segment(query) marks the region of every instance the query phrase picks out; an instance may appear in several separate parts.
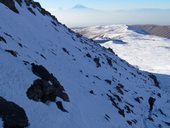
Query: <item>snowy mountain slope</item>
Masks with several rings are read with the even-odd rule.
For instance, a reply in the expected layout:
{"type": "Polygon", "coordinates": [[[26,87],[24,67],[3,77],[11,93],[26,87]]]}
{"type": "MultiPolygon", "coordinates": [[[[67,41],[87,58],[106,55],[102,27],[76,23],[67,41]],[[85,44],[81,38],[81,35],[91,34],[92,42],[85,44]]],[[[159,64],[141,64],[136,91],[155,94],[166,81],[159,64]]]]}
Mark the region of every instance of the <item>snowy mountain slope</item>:
{"type": "MultiPolygon", "coordinates": [[[[54,128],[58,127],[63,128],[119,128],[129,127],[140,128],[168,127],[170,111],[167,105],[167,96],[160,88],[154,76],[146,72],[140,71],[127,63],[112,52],[77,34],[76,34],[60,23],[46,11],[41,8],[39,4],[29,0],[0,0],[0,67],[1,71],[0,78],[0,96],[15,103],[24,109],[29,121],[29,128],[54,128]],[[38,103],[35,99],[31,99],[27,92],[30,88],[34,86],[37,80],[41,81],[40,88],[45,86],[49,89],[54,86],[55,82],[60,85],[55,85],[62,88],[62,90],[57,90],[56,101],[49,99],[50,100],[44,103],[40,96],[42,90],[38,88],[40,92],[35,94],[39,100],[38,103]],[[150,96],[154,97],[156,100],[153,111],[149,114],[149,107],[148,100],[150,96]],[[67,101],[59,94],[66,93],[70,99],[67,101]],[[34,65],[38,68],[35,72],[33,65],[34,65]],[[67,112],[62,111],[62,106],[67,112]],[[45,76],[50,77],[51,78],[42,78],[45,76]],[[56,78],[52,80],[53,76],[56,78]],[[61,103],[60,105],[56,103],[61,103]]],[[[0,115],[4,123],[4,116],[0,115]]],[[[56,93],[53,89],[52,93],[56,93]]]]}
{"type": "Polygon", "coordinates": [[[168,39],[150,35],[142,29],[136,28],[134,26],[120,25],[113,25],[109,26],[96,26],[92,27],[76,28],[74,29],[75,31],[80,33],[89,38],[95,39],[97,43],[98,43],[106,48],[110,48],[117,54],[122,58],[129,62],[130,64],[134,65],[140,69],[154,73],[157,77],[158,78],[162,88],[167,92],[169,93],[170,91],[170,58],[170,40],[168,39]]]}

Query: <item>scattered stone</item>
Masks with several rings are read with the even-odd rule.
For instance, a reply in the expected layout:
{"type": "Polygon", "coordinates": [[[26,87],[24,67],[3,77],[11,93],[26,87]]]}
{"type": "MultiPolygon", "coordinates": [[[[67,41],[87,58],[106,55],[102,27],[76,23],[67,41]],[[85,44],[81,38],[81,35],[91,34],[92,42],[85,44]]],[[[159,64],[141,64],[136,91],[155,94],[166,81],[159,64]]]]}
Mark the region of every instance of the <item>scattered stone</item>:
{"type": "Polygon", "coordinates": [[[163,122],[167,125],[170,126],[170,122],[163,122]]]}
{"type": "Polygon", "coordinates": [[[121,116],[125,117],[125,114],[123,109],[119,109],[119,111],[118,111],[120,115],[123,115],[121,116]]]}
{"type": "Polygon", "coordinates": [[[111,58],[107,58],[107,60],[108,64],[112,67],[113,66],[112,61],[112,59],[111,58]]]}
{"type": "Polygon", "coordinates": [[[12,56],[17,57],[17,52],[12,50],[4,50],[7,52],[11,54],[12,56]]]}
{"type": "Polygon", "coordinates": [[[107,79],[104,81],[110,85],[112,84],[112,81],[107,79]]]}
{"type": "Polygon", "coordinates": [[[93,59],[96,64],[97,69],[98,68],[101,67],[100,60],[100,59],[96,57],[96,58],[93,59]]]}
{"type": "Polygon", "coordinates": [[[2,42],[7,43],[5,39],[1,36],[0,37],[0,41],[4,41],[2,42]]]}
{"type": "Polygon", "coordinates": [[[93,90],[90,90],[89,92],[94,95],[95,95],[93,90]]]}
{"type": "Polygon", "coordinates": [[[167,115],[160,109],[158,109],[159,112],[166,117],[167,115]]]}
{"type": "Polygon", "coordinates": [[[153,118],[152,117],[148,117],[149,120],[153,122],[154,122],[153,118]]]}
{"type": "Polygon", "coordinates": [[[127,120],[127,123],[131,126],[132,126],[132,122],[129,120],[127,120]]]}
{"type": "Polygon", "coordinates": [[[91,58],[91,55],[88,53],[85,55],[90,58],[91,58]]]}
{"type": "Polygon", "coordinates": [[[68,54],[69,55],[70,55],[66,48],[62,48],[64,52],[68,54]]]}
{"type": "Polygon", "coordinates": [[[143,100],[143,97],[137,97],[133,99],[139,103],[141,103],[141,100],[143,100]]]}
{"type": "Polygon", "coordinates": [[[22,48],[23,48],[23,45],[20,43],[17,44],[22,48]]]}
{"type": "Polygon", "coordinates": [[[110,121],[110,115],[109,117],[106,113],[104,117],[107,121],[110,121]]]}
{"type": "Polygon", "coordinates": [[[124,86],[123,85],[119,83],[116,87],[116,89],[118,92],[119,93],[123,95],[125,93],[123,92],[124,86]]]}
{"type": "Polygon", "coordinates": [[[67,112],[68,114],[68,112],[63,106],[61,101],[57,101],[56,104],[59,109],[64,112],[67,112]]]}
{"type": "Polygon", "coordinates": [[[45,59],[47,58],[42,54],[40,54],[41,57],[45,59]]]}

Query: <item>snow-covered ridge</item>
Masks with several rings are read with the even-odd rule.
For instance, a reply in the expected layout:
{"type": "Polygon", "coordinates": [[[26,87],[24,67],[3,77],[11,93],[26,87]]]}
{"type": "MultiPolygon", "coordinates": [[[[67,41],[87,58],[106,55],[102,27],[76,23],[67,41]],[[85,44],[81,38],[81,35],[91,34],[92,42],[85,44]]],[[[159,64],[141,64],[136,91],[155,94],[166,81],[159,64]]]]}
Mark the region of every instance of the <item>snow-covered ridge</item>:
{"type": "MultiPolygon", "coordinates": [[[[149,73],[141,71],[128,64],[127,62],[119,58],[112,50],[108,50],[96,44],[92,41],[73,32],[69,29],[61,24],[45,11],[47,14],[42,13],[39,6],[34,7],[35,2],[31,1],[31,5],[29,0],[20,0],[21,5],[17,2],[19,0],[13,1],[18,12],[12,10],[3,3],[5,1],[1,0],[0,5],[0,67],[1,71],[0,78],[0,96],[7,100],[15,103],[24,109],[28,119],[30,128],[54,128],[58,127],[63,128],[116,128],[133,127],[137,128],[168,127],[169,111],[166,105],[167,103],[166,95],[160,88],[154,76],[149,73]],[[27,93],[28,89],[34,85],[39,85],[35,87],[46,87],[46,89],[51,89],[51,87],[57,87],[53,84],[56,83],[61,87],[62,92],[68,94],[69,100],[66,98],[58,95],[62,93],[57,91],[56,98],[53,97],[47,101],[38,96],[33,98],[28,97],[27,93]],[[156,99],[152,113],[149,114],[149,106],[148,101],[149,97],[153,97],[156,99]],[[40,68],[37,70],[45,73],[45,79],[39,72],[35,72],[33,65],[40,68]]],[[[46,90],[42,95],[48,95],[46,90]]],[[[2,122],[4,123],[4,118],[2,118],[2,122]]],[[[53,94],[56,92],[52,89],[53,94]]]]}
{"type": "Polygon", "coordinates": [[[133,65],[136,65],[140,67],[140,69],[156,73],[170,74],[170,66],[169,68],[170,58],[169,60],[170,54],[169,50],[170,48],[170,39],[163,38],[151,35],[148,35],[144,30],[130,26],[124,25],[112,25],[110,26],[97,26],[91,27],[79,28],[73,29],[77,32],[89,38],[91,38],[95,40],[103,46],[107,48],[111,48],[114,51],[122,58],[126,60],[133,65]]]}

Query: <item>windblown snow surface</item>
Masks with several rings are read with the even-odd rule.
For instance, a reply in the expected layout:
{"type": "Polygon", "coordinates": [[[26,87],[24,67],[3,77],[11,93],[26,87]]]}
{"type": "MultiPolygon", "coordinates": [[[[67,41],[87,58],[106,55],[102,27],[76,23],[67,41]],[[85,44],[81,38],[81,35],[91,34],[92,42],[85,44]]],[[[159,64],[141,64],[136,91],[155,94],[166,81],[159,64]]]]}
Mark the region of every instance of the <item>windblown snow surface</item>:
{"type": "Polygon", "coordinates": [[[156,82],[153,78],[150,73],[138,69],[132,66],[112,52],[104,48],[90,40],[75,33],[60,23],[53,17],[42,9],[40,6],[29,0],[14,1],[15,6],[18,11],[9,9],[1,0],[0,3],[0,86],[0,96],[15,103],[24,109],[28,118],[30,128],[105,128],[168,128],[170,120],[170,108],[168,96],[163,90],[156,86],[156,82]],[[53,102],[46,103],[38,102],[29,99],[26,94],[27,90],[38,77],[34,75],[31,69],[31,63],[32,63],[44,66],[48,71],[54,75],[64,88],[69,97],[70,102],[66,102],[57,97],[55,101],[62,101],[64,108],[69,112],[64,112],[57,108],[56,104],[53,102]],[[149,114],[149,107],[148,100],[150,96],[154,97],[156,100],[153,111],[149,114]]]}

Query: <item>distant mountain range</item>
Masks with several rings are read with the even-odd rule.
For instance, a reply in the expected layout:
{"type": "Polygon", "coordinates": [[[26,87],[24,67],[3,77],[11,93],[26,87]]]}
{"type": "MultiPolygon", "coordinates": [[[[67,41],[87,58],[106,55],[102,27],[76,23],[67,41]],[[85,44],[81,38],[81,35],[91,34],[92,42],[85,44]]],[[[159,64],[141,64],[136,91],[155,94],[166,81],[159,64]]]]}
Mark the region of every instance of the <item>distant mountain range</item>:
{"type": "Polygon", "coordinates": [[[87,7],[83,5],[79,4],[76,5],[70,9],[72,10],[85,11],[95,11],[95,9],[87,7]]]}

